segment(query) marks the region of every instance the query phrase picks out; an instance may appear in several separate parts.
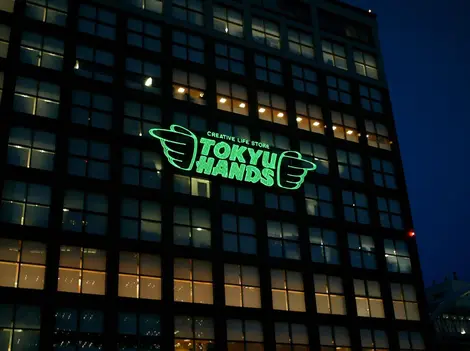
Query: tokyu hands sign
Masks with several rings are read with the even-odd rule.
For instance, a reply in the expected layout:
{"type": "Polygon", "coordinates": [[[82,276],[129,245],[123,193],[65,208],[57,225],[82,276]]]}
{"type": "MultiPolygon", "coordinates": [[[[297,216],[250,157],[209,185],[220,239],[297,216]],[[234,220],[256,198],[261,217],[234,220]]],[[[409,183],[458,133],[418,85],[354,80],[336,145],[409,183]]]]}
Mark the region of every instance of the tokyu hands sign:
{"type": "Polygon", "coordinates": [[[299,152],[293,151],[285,151],[279,154],[269,151],[269,146],[266,144],[208,131],[207,136],[198,138],[193,132],[179,125],[171,125],[169,129],[158,128],[149,130],[150,135],[160,141],[164,153],[170,164],[179,169],[187,171],[195,170],[199,174],[209,175],[253,183],[260,183],[269,187],[276,185],[281,188],[293,190],[298,189],[303,183],[308,172],[316,170],[316,165],[308,160],[304,160],[299,152]],[[223,140],[232,142],[231,144],[223,140]]]}

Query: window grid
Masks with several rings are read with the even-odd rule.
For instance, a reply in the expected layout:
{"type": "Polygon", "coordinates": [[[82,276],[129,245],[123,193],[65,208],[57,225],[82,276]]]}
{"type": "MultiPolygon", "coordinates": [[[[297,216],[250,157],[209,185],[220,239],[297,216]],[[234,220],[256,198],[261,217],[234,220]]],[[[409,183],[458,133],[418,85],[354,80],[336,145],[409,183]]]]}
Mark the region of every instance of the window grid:
{"type": "Polygon", "coordinates": [[[26,6],[25,13],[27,17],[43,22],[48,23],[54,24],[60,26],[65,27],[67,18],[68,4],[68,0],[26,0],[26,6]]]}
{"type": "Polygon", "coordinates": [[[288,40],[289,50],[293,53],[304,57],[308,59],[314,59],[314,55],[315,55],[314,51],[313,36],[310,34],[297,30],[292,29],[288,28],[288,40]]]}
{"type": "Polygon", "coordinates": [[[381,92],[379,90],[360,85],[361,106],[368,111],[376,112],[379,113],[383,113],[382,96],[381,92]]]}
{"type": "Polygon", "coordinates": [[[372,237],[363,235],[360,235],[352,233],[348,233],[348,241],[349,253],[352,266],[356,268],[377,269],[375,249],[375,245],[372,237]]]}
{"type": "Polygon", "coordinates": [[[189,259],[175,258],[174,263],[174,301],[195,303],[208,304],[213,304],[212,275],[212,271],[211,262],[189,259]]]}
{"type": "MultiPolygon", "coordinates": [[[[127,22],[127,44],[131,46],[139,47],[153,52],[161,52],[161,27],[152,23],[140,20],[129,18],[127,22]]],[[[160,2],[154,0],[146,0],[151,1],[160,2]]]]}
{"type": "Polygon", "coordinates": [[[249,308],[261,308],[261,302],[259,274],[257,267],[232,264],[225,264],[225,272],[224,276],[225,282],[225,305],[230,306],[249,308]]]}
{"type": "Polygon", "coordinates": [[[309,237],[311,256],[312,261],[317,263],[336,264],[340,263],[339,255],[339,251],[337,247],[337,235],[335,231],[322,228],[315,228],[311,227],[309,230],[309,237]]]}
{"type": "Polygon", "coordinates": [[[292,311],[305,312],[305,308],[304,287],[301,273],[297,272],[273,269],[271,271],[271,281],[272,293],[273,309],[276,310],[292,311]]]}
{"type": "Polygon", "coordinates": [[[2,332],[2,347],[5,350],[19,350],[24,349],[37,350],[39,346],[40,336],[41,312],[41,308],[40,306],[12,304],[0,304],[0,314],[2,318],[0,325],[2,332]]]}
{"type": "Polygon", "coordinates": [[[261,322],[253,320],[227,319],[227,350],[232,351],[238,350],[240,351],[263,350],[263,331],[261,322]]]}
{"type": "Polygon", "coordinates": [[[172,13],[173,17],[179,20],[185,21],[189,23],[197,25],[202,26],[204,25],[204,21],[203,4],[202,0],[172,0],[172,13]]]}
{"type": "Polygon", "coordinates": [[[248,114],[248,100],[247,91],[245,87],[225,81],[217,80],[216,88],[217,90],[217,108],[224,111],[231,112],[247,116],[248,114]]]}
{"type": "Polygon", "coordinates": [[[96,141],[83,139],[69,138],[69,145],[68,168],[68,173],[72,175],[86,177],[101,180],[108,180],[109,178],[110,154],[109,145],[96,141]]]}
{"type": "Polygon", "coordinates": [[[144,104],[134,101],[125,101],[124,106],[124,117],[123,132],[130,135],[150,138],[152,136],[147,132],[151,129],[161,127],[161,111],[159,107],[148,104],[144,104]]]}
{"type": "Polygon", "coordinates": [[[300,142],[300,152],[306,159],[311,161],[315,163],[317,167],[315,172],[321,174],[329,174],[329,165],[327,149],[324,145],[314,143],[302,140],[300,142]]]}
{"type": "Polygon", "coordinates": [[[202,64],[204,63],[204,40],[199,36],[189,34],[184,32],[178,31],[173,31],[172,36],[173,40],[172,51],[174,57],[187,61],[202,64]]]}
{"type": "Polygon", "coordinates": [[[326,41],[322,41],[322,45],[323,59],[324,63],[328,64],[343,70],[347,70],[346,52],[344,46],[326,41]]]}
{"type": "MultiPolygon", "coordinates": [[[[36,33],[28,32],[23,32],[20,49],[20,61],[24,63],[40,67],[61,71],[63,66],[64,42],[53,37],[40,35],[36,33]]],[[[8,49],[8,43],[5,53],[2,57],[6,57],[6,53],[8,49]]]]}
{"type": "Polygon", "coordinates": [[[276,23],[255,17],[252,17],[252,36],[254,41],[263,44],[276,49],[280,49],[280,34],[279,27],[276,23]]]}
{"type": "Polygon", "coordinates": [[[410,256],[406,242],[399,240],[384,239],[385,256],[389,273],[390,272],[410,273],[412,268],[411,263],[410,256]]]}
{"type": "Polygon", "coordinates": [[[244,75],[245,71],[244,54],[243,49],[236,47],[220,43],[215,43],[215,52],[216,68],[219,69],[237,74],[244,75]]]}
{"type": "Polygon", "coordinates": [[[340,102],[346,104],[351,104],[352,102],[351,87],[349,82],[343,79],[338,78],[331,76],[327,76],[328,98],[333,101],[340,102]]]}
{"type": "Polygon", "coordinates": [[[346,310],[345,299],[342,282],[340,277],[328,276],[327,275],[315,274],[314,277],[315,297],[317,310],[317,313],[323,314],[346,315],[346,310]]]}
{"type": "Polygon", "coordinates": [[[300,256],[299,235],[297,226],[295,224],[275,221],[267,221],[268,244],[270,257],[276,257],[290,259],[300,260],[300,256]]]}
{"type": "Polygon", "coordinates": [[[340,177],[344,179],[348,179],[353,181],[364,182],[363,167],[362,160],[360,154],[341,150],[337,150],[338,169],[340,177]]]}
{"type": "Polygon", "coordinates": [[[255,54],[256,78],[260,80],[281,86],[283,85],[283,80],[281,62],[273,57],[260,54],[255,54]]]}
{"type": "Polygon", "coordinates": [[[160,316],[156,314],[128,312],[119,312],[118,321],[118,346],[120,349],[133,348],[143,349],[142,350],[155,348],[159,349],[161,346],[161,325],[160,316]]]}
{"type": "Polygon", "coordinates": [[[388,131],[386,127],[382,124],[381,124],[366,120],[365,123],[367,135],[366,136],[368,143],[368,145],[373,147],[382,149],[390,151],[392,142],[389,138],[388,131]]]}
{"type": "Polygon", "coordinates": [[[356,72],[360,75],[368,77],[374,79],[378,80],[378,74],[377,65],[375,57],[367,53],[355,49],[354,54],[354,60],[356,72]]]}
{"type": "Polygon", "coordinates": [[[401,331],[397,334],[399,334],[399,342],[400,350],[403,351],[412,351],[425,350],[425,347],[424,342],[420,333],[419,332],[401,331]]]}
{"type": "Polygon", "coordinates": [[[210,198],[210,186],[211,182],[208,180],[195,177],[191,177],[174,174],[174,192],[186,194],[194,196],[198,196],[208,198],[210,198]]]}
{"type": "Polygon", "coordinates": [[[266,92],[258,92],[258,114],[259,118],[265,121],[271,122],[283,125],[287,125],[288,124],[285,99],[278,95],[273,94],[266,92]]]}
{"type": "Polygon", "coordinates": [[[380,289],[379,283],[376,281],[369,281],[354,279],[354,286],[356,305],[358,316],[363,317],[385,318],[384,311],[382,296],[380,289]]]}
{"type": "Polygon", "coordinates": [[[381,330],[360,329],[362,351],[385,351],[389,350],[389,345],[387,336],[385,332],[381,330]]]}
{"type": "Polygon", "coordinates": [[[112,121],[113,101],[111,97],[99,94],[95,94],[85,91],[78,91],[76,90],[72,92],[72,106],[71,119],[73,123],[81,124],[86,126],[109,130],[111,129],[112,121]]]}
{"type": "Polygon", "coordinates": [[[249,129],[245,126],[237,125],[229,123],[223,122],[218,122],[217,127],[217,131],[220,133],[233,136],[235,137],[247,139],[247,140],[251,139],[250,133],[249,129]]]}
{"type": "Polygon", "coordinates": [[[221,200],[247,205],[250,205],[254,203],[254,201],[252,189],[241,187],[237,187],[226,185],[221,185],[221,200]]]}
{"type": "Polygon", "coordinates": [[[148,92],[156,94],[161,94],[161,87],[160,89],[161,82],[161,69],[160,65],[132,58],[126,58],[126,69],[125,84],[127,88],[148,92]]]}
{"type": "Polygon", "coordinates": [[[116,40],[116,14],[101,8],[84,4],[81,4],[79,10],[78,27],[78,31],[89,34],[98,36],[105,39],[116,40]]]}
{"type": "Polygon", "coordinates": [[[307,214],[313,216],[317,216],[329,218],[335,218],[333,208],[331,189],[329,187],[306,182],[304,184],[305,198],[307,214]]]}
{"type": "Polygon", "coordinates": [[[395,318],[401,320],[412,320],[416,321],[420,320],[418,305],[415,288],[411,284],[390,283],[395,318]]]}
{"type": "Polygon", "coordinates": [[[291,196],[272,193],[266,192],[265,195],[265,207],[267,208],[291,212],[295,212],[295,207],[294,198],[291,196]]]}
{"type": "Polygon", "coordinates": [[[174,69],[173,72],[173,96],[175,99],[188,101],[197,104],[202,105],[206,104],[205,92],[206,88],[206,81],[204,77],[200,75],[179,70],[174,69]]]}
{"type": "Polygon", "coordinates": [[[401,207],[399,201],[381,197],[377,198],[378,203],[378,207],[381,226],[387,228],[399,229],[403,229],[403,220],[401,214],[401,207]]]}
{"type": "Polygon", "coordinates": [[[362,224],[369,224],[370,222],[368,210],[368,202],[367,198],[365,194],[352,191],[344,191],[344,189],[342,193],[344,214],[346,220],[350,222],[356,222],[362,224]]]}
{"type": "Polygon", "coordinates": [[[203,132],[203,133],[207,131],[207,120],[202,117],[197,115],[179,112],[175,112],[173,115],[173,123],[195,131],[203,132]]]}
{"type": "Polygon", "coordinates": [[[260,142],[266,143],[267,144],[274,149],[286,150],[290,150],[290,142],[289,138],[283,135],[265,131],[261,131],[260,134],[260,142]]]}
{"type": "Polygon", "coordinates": [[[220,32],[226,33],[233,36],[243,38],[243,22],[242,13],[233,9],[224,6],[218,5],[214,5],[213,21],[214,29],[220,32]]]}
{"type": "Polygon", "coordinates": [[[224,249],[226,251],[237,252],[245,254],[257,254],[257,243],[255,233],[255,223],[254,218],[242,216],[237,216],[230,214],[223,214],[222,217],[223,241],[224,249]]]}
{"type": "Polygon", "coordinates": [[[296,101],[296,120],[298,128],[301,129],[316,133],[322,134],[326,133],[324,131],[325,125],[323,121],[323,114],[321,109],[318,105],[308,104],[300,101],[296,101]]]}
{"type": "Polygon", "coordinates": [[[307,327],[302,324],[298,324],[283,322],[275,322],[275,332],[276,350],[303,351],[309,351],[309,343],[307,327]]]}
{"type": "Polygon", "coordinates": [[[174,224],[173,228],[174,234],[174,244],[178,245],[191,246],[199,248],[211,248],[211,231],[210,212],[204,209],[175,206],[174,211],[174,224]]]}
{"type": "Polygon", "coordinates": [[[312,70],[295,65],[292,65],[293,86],[296,91],[307,93],[313,95],[318,96],[317,74],[312,70]]]}
{"type": "Polygon", "coordinates": [[[163,9],[163,0],[133,0],[129,2],[132,6],[149,11],[161,14],[163,9]]]}
{"type": "Polygon", "coordinates": [[[372,158],[371,161],[374,180],[375,185],[392,189],[396,189],[397,187],[396,181],[395,170],[393,165],[391,161],[378,159],[379,158],[372,158]]]}
{"type": "Polygon", "coordinates": [[[161,216],[161,208],[158,202],[128,198],[123,198],[121,205],[121,216],[120,225],[121,230],[120,234],[121,238],[155,242],[160,242],[162,233],[161,226],[162,219],[161,216]]]}
{"type": "Polygon", "coordinates": [[[162,171],[162,162],[161,155],[154,152],[128,148],[123,148],[122,151],[123,155],[122,156],[123,165],[122,172],[122,183],[128,185],[140,186],[145,188],[160,189],[161,185],[162,171]]]}
{"type": "Polygon", "coordinates": [[[320,343],[322,351],[334,351],[338,350],[345,351],[351,351],[351,344],[348,329],[344,327],[334,326],[319,326],[320,343]]]}
{"type": "Polygon", "coordinates": [[[74,68],[75,73],[80,76],[108,83],[112,83],[114,78],[114,71],[112,68],[114,65],[114,54],[107,51],[81,45],[77,45],[76,52],[76,60],[74,68]]]}
{"type": "Polygon", "coordinates": [[[15,92],[13,106],[14,111],[54,119],[58,118],[59,111],[60,89],[58,85],[42,81],[38,81],[30,78],[18,77],[16,81],[15,92]]]}
{"type": "Polygon", "coordinates": [[[177,337],[175,340],[175,347],[181,348],[183,350],[206,350],[215,349],[214,345],[215,341],[213,319],[202,317],[180,316],[175,316],[175,329],[174,333],[177,337]]]}

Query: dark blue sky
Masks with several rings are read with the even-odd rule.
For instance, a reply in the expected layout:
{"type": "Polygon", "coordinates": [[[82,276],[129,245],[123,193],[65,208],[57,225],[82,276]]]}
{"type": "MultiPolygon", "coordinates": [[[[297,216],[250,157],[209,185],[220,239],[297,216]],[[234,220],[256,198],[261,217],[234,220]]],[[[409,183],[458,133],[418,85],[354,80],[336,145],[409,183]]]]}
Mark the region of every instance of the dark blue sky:
{"type": "Polygon", "coordinates": [[[372,10],[378,17],[380,39],[391,96],[410,199],[425,283],[429,285],[434,280],[441,281],[445,275],[457,270],[459,278],[470,281],[470,230],[467,222],[470,218],[470,163],[470,111],[466,106],[470,101],[470,0],[343,0],[353,5],[372,10]]]}

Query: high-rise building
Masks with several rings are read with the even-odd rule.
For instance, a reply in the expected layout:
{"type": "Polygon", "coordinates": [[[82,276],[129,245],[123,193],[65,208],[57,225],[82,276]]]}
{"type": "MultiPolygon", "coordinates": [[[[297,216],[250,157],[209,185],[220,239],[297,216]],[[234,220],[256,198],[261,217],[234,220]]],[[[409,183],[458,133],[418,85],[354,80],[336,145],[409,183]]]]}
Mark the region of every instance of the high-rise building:
{"type": "Polygon", "coordinates": [[[39,350],[296,350],[430,350],[432,346],[420,266],[374,14],[331,0],[68,0],[0,0],[0,69],[1,73],[0,140],[1,159],[0,260],[0,351],[39,350]]]}

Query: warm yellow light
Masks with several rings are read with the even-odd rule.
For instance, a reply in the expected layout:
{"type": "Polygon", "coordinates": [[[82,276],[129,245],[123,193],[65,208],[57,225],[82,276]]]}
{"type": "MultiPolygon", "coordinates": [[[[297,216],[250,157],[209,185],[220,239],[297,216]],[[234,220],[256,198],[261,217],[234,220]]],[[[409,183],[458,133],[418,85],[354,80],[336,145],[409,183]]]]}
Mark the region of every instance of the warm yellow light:
{"type": "Polygon", "coordinates": [[[313,127],[314,126],[316,127],[320,125],[320,122],[316,121],[313,123],[313,127]]]}
{"type": "Polygon", "coordinates": [[[204,229],[197,227],[199,228],[196,228],[197,231],[202,231],[204,229]]]}
{"type": "Polygon", "coordinates": [[[337,130],[335,129],[338,127],[334,126],[332,128],[333,130],[337,130]]]}
{"type": "Polygon", "coordinates": [[[301,122],[302,120],[302,118],[301,117],[297,117],[296,120],[297,122],[301,122]]]}
{"type": "Polygon", "coordinates": [[[179,92],[177,93],[184,93],[185,92],[185,88],[181,87],[180,88],[179,87],[177,91],[179,92]]]}
{"type": "Polygon", "coordinates": [[[220,104],[221,102],[222,104],[226,102],[228,100],[225,98],[220,98],[219,102],[220,100],[220,104]]]}
{"type": "Polygon", "coordinates": [[[225,31],[227,34],[229,30],[228,27],[225,27],[225,31]]]}
{"type": "Polygon", "coordinates": [[[244,103],[240,103],[239,106],[241,108],[245,108],[246,106],[246,104],[244,103]]]}
{"type": "Polygon", "coordinates": [[[77,59],[74,67],[74,69],[79,69],[79,62],[77,59]]]}
{"type": "Polygon", "coordinates": [[[348,130],[347,133],[349,135],[353,134],[353,131],[352,130],[348,130]]]}
{"type": "Polygon", "coordinates": [[[152,86],[153,81],[154,80],[150,77],[146,79],[145,83],[144,83],[146,87],[148,87],[152,86]]]}
{"type": "Polygon", "coordinates": [[[199,95],[202,99],[204,97],[204,93],[201,92],[199,95]]]}
{"type": "Polygon", "coordinates": [[[260,109],[259,107],[259,112],[262,113],[263,113],[267,110],[265,108],[261,107],[260,109]]]}
{"type": "Polygon", "coordinates": [[[281,118],[284,117],[284,113],[280,112],[277,114],[277,117],[281,118]]]}

